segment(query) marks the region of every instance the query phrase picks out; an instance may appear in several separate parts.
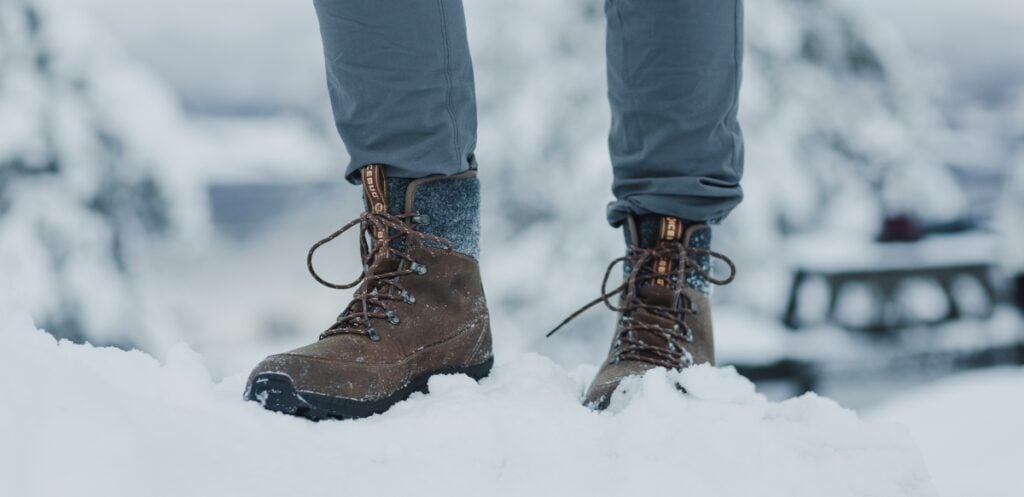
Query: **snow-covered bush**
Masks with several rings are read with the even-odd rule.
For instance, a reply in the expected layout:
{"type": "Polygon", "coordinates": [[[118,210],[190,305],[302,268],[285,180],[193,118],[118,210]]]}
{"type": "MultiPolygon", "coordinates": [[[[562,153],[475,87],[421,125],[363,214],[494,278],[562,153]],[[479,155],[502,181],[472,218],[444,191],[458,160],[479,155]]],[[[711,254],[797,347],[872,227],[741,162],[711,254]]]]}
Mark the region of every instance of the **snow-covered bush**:
{"type": "Polygon", "coordinates": [[[145,301],[132,279],[133,240],[150,237],[165,244],[202,237],[205,230],[205,200],[189,169],[195,164],[187,146],[189,138],[173,96],[158,82],[124,57],[116,46],[66,7],[49,10],[46,3],[35,0],[0,0],[0,301],[28,308],[44,327],[60,336],[111,343],[138,344],[146,342],[148,326],[141,316],[145,301]]]}

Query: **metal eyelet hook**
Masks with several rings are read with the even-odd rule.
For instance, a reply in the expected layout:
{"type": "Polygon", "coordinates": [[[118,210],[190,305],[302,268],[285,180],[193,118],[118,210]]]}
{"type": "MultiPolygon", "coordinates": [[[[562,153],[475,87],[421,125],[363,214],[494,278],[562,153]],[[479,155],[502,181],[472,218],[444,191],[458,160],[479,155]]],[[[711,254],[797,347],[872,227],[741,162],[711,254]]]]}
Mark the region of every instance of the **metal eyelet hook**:
{"type": "Polygon", "coordinates": [[[689,353],[689,351],[683,350],[682,363],[683,367],[688,367],[694,365],[694,360],[692,354],[689,353]]]}

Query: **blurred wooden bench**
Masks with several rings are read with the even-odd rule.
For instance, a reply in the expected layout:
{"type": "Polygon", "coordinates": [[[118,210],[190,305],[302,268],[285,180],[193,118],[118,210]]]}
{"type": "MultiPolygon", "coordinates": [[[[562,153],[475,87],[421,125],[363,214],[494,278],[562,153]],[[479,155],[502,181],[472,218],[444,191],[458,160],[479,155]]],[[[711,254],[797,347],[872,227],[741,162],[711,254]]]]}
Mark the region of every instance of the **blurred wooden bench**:
{"type": "Polygon", "coordinates": [[[827,294],[824,322],[838,325],[851,330],[881,333],[916,325],[936,325],[966,317],[963,308],[954,291],[957,281],[972,280],[982,289],[986,300],[984,308],[980,313],[974,313],[972,317],[989,318],[995,309],[996,294],[991,275],[993,264],[980,262],[929,264],[920,266],[872,268],[866,267],[851,267],[840,269],[809,268],[799,267],[794,270],[782,323],[792,330],[803,326],[800,317],[799,301],[801,293],[808,282],[817,279],[824,281],[827,294]],[[904,313],[891,308],[898,306],[897,295],[903,286],[912,281],[933,282],[941,291],[945,299],[946,308],[942,317],[929,321],[909,321],[903,318],[904,313]],[[879,304],[875,309],[874,318],[866,325],[842,322],[836,314],[840,298],[845,288],[858,285],[872,290],[879,304]]]}
{"type": "Polygon", "coordinates": [[[756,362],[746,358],[732,362],[738,371],[757,383],[786,383],[797,393],[814,390],[826,382],[856,376],[915,374],[929,374],[1005,364],[1024,365],[1024,330],[1011,330],[994,337],[987,326],[943,327],[937,325],[967,318],[983,320],[995,314],[999,297],[994,280],[996,238],[986,233],[973,232],[928,237],[916,242],[881,243],[839,239],[829,236],[790,240],[784,248],[792,275],[784,292],[781,321],[787,329],[803,331],[788,335],[795,341],[786,346],[797,352],[756,362]],[[823,343],[815,333],[816,328],[842,328],[858,336],[848,343],[832,342],[843,349],[823,351],[820,359],[815,352],[823,343]],[[904,329],[918,338],[916,329],[941,336],[942,340],[899,340],[904,329]],[[846,299],[859,291],[870,298],[870,304],[851,309],[846,299]],[[976,338],[949,342],[950,336],[978,331],[976,338]],[[925,301],[914,291],[922,286],[929,288],[925,301]]]}

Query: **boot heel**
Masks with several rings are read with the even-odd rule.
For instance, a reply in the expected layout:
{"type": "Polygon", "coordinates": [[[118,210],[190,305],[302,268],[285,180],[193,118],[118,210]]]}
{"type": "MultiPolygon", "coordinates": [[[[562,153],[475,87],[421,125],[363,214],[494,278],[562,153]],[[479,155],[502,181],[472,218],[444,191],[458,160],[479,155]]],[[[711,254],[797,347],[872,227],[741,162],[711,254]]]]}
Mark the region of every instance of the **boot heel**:
{"type": "Polygon", "coordinates": [[[465,374],[477,381],[479,381],[488,376],[493,367],[494,360],[492,356],[488,360],[481,364],[464,368],[460,368],[454,371],[455,374],[465,374]]]}

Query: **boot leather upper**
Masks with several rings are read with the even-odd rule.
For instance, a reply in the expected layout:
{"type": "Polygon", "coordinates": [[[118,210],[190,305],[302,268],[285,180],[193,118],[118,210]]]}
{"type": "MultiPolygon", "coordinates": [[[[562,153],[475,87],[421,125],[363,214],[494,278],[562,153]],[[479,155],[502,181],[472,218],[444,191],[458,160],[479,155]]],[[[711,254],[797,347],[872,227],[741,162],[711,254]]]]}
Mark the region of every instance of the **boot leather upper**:
{"type": "MultiPolygon", "coordinates": [[[[645,361],[617,358],[616,342],[622,333],[622,323],[621,318],[616,327],[609,353],[587,391],[584,402],[588,405],[606,404],[615,390],[625,377],[640,375],[657,366],[645,361]]],[[[693,331],[694,341],[683,345],[693,358],[693,364],[715,364],[714,343],[709,298],[697,290],[687,288],[682,290],[698,313],[687,316],[688,323],[693,331]]],[[[669,304],[673,298],[670,288],[648,287],[641,290],[647,300],[669,304]]],[[[672,326],[672,322],[653,315],[642,309],[634,313],[634,319],[658,323],[667,327],[672,326]]],[[[667,346],[666,339],[649,333],[639,332],[640,340],[655,346],[667,346]]]]}
{"type": "MultiPolygon", "coordinates": [[[[691,271],[683,280],[670,283],[668,278],[644,279],[635,290],[635,304],[630,306],[620,300],[620,304],[631,309],[620,311],[609,353],[584,396],[584,404],[599,408],[606,407],[613,393],[625,378],[641,374],[656,367],[681,369],[694,364],[715,364],[713,331],[709,298],[706,294],[686,284],[694,276],[691,271]],[[647,309],[644,305],[665,309],[687,307],[680,321],[647,309]],[[684,339],[678,334],[667,334],[663,330],[678,329],[690,329],[690,339],[684,339]],[[683,360],[669,361],[664,358],[683,350],[683,360]],[[676,288],[679,284],[682,297],[681,302],[676,302],[676,288]],[[630,322],[642,324],[629,326],[630,322]]],[[[691,246],[691,239],[703,230],[711,229],[702,224],[695,224],[686,229],[681,238],[682,245],[691,246]]],[[[627,221],[632,240],[638,240],[636,224],[632,217],[627,221]]],[[[679,264],[682,260],[674,260],[672,264],[679,264]]]]}
{"type": "MultiPolygon", "coordinates": [[[[476,366],[492,358],[492,344],[487,307],[477,261],[468,255],[414,240],[405,239],[400,251],[425,268],[423,275],[408,271],[394,279],[415,299],[410,302],[397,299],[383,301],[398,321],[370,316],[369,322],[377,336],[373,338],[362,327],[349,325],[351,318],[342,332],[325,333],[319,341],[284,353],[270,356],[257,365],[249,377],[248,389],[260,374],[275,373],[287,376],[298,391],[357,401],[376,401],[387,397],[408,384],[415,377],[449,369],[476,366]]],[[[378,274],[410,268],[410,261],[395,257],[372,269],[378,274]]],[[[358,301],[353,301],[342,316],[359,316],[361,307],[358,301]]],[[[417,182],[408,193],[407,209],[413,209],[416,185],[427,182],[417,182]]],[[[383,284],[378,291],[398,295],[395,288],[383,284]]]]}

